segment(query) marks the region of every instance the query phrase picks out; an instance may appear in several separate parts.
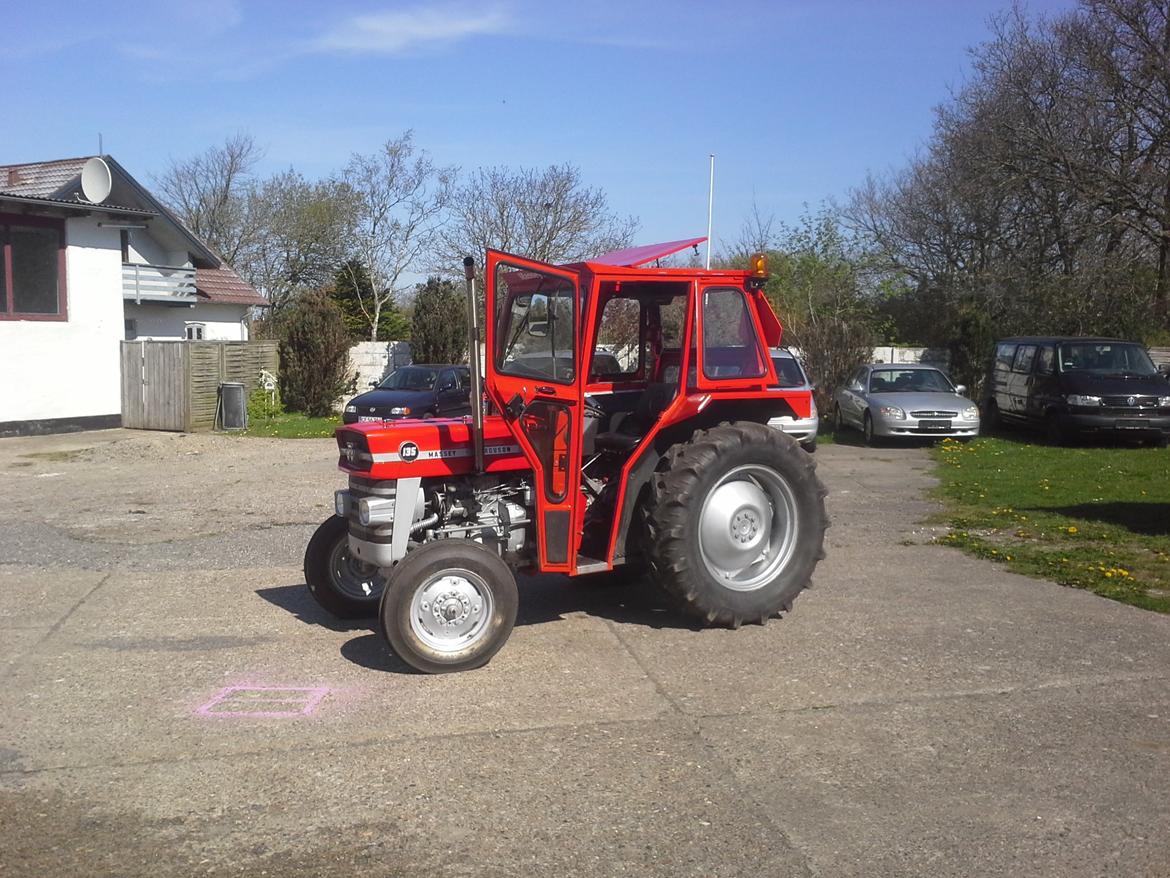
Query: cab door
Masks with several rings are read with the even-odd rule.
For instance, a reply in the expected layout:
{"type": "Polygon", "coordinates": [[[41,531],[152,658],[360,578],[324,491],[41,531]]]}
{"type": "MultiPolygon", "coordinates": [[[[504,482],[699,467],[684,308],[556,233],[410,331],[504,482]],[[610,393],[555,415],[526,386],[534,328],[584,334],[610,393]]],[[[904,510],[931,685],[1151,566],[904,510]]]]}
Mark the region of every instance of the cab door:
{"type": "Polygon", "coordinates": [[[540,568],[552,572],[574,572],[584,504],[579,501],[582,418],[582,388],[586,370],[581,343],[581,302],[578,273],[489,249],[486,264],[486,390],[509,424],[532,468],[534,476],[540,568]]]}

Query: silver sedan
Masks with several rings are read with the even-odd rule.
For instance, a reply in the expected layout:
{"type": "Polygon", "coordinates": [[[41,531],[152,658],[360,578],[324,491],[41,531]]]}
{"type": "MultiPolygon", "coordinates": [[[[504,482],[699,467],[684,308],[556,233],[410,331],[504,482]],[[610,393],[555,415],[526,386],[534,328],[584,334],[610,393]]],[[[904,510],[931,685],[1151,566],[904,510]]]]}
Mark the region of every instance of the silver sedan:
{"type": "Polygon", "coordinates": [[[955,386],[946,375],[936,367],[924,364],[872,364],[861,367],[835,394],[832,416],[835,429],[839,431],[848,426],[861,430],[868,445],[881,438],[972,438],[979,433],[979,414],[977,406],[963,395],[967,389],[962,385],[955,386]]]}

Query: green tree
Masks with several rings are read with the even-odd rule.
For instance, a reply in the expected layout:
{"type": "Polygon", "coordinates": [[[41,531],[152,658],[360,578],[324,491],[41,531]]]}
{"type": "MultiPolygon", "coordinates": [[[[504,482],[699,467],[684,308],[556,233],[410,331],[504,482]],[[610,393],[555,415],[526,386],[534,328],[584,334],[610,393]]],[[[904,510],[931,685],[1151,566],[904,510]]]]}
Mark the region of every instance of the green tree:
{"type": "Polygon", "coordinates": [[[465,362],[468,348],[468,336],[466,302],[456,285],[450,281],[431,276],[425,283],[416,286],[413,315],[411,325],[411,350],[413,361],[423,363],[458,363],[465,362]]]}
{"type": "MultiPolygon", "coordinates": [[[[369,340],[371,316],[367,304],[373,300],[373,282],[369,273],[359,260],[349,260],[336,271],[332,295],[343,313],[347,329],[355,342],[369,340]]],[[[409,319],[392,300],[387,300],[379,312],[375,341],[401,341],[409,339],[411,328],[409,319]]]]}
{"type": "Polygon", "coordinates": [[[280,324],[281,393],[286,407],[291,410],[304,412],[313,417],[325,417],[333,414],[336,401],[346,390],[350,379],[348,355],[351,342],[341,311],[325,290],[305,292],[290,306],[280,324]]]}

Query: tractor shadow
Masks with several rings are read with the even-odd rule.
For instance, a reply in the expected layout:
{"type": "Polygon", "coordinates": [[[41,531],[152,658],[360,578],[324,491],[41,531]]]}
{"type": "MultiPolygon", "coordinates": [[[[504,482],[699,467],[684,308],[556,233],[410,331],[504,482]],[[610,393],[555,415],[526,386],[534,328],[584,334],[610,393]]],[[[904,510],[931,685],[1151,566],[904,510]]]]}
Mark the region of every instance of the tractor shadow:
{"type": "MultiPolygon", "coordinates": [[[[679,611],[665,594],[645,576],[631,575],[618,572],[570,578],[558,575],[518,576],[517,580],[520,597],[516,626],[539,625],[561,621],[574,614],[583,614],[621,624],[631,624],[656,629],[703,630],[700,621],[679,611]]],[[[274,606],[291,614],[301,622],[339,633],[359,633],[341,645],[340,653],[347,661],[370,670],[411,675],[419,673],[395,656],[378,632],[376,619],[338,619],[320,607],[302,584],[257,588],[256,594],[274,606]]]]}
{"type": "Polygon", "coordinates": [[[334,616],[325,610],[314,600],[305,584],[299,584],[256,589],[256,594],[273,605],[287,612],[305,624],[318,626],[337,632],[371,630],[375,624],[374,619],[342,619],[334,616]]]}

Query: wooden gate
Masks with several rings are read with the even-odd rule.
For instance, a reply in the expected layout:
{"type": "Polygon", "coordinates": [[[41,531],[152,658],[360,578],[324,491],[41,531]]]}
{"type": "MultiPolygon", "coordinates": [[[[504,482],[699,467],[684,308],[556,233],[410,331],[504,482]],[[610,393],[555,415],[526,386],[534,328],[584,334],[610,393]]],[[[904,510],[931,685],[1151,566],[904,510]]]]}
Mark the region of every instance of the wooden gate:
{"type": "Polygon", "coordinates": [[[137,340],[122,342],[121,354],[122,402],[122,424],[128,428],[191,432],[214,429],[219,384],[223,382],[237,382],[245,385],[245,394],[250,393],[258,383],[262,369],[276,375],[278,368],[277,343],[269,341],[234,342],[198,341],[160,341],[137,340]]]}
{"type": "Polygon", "coordinates": [[[181,341],[144,341],[122,341],[122,419],[124,427],[143,429],[181,431],[187,431],[188,391],[187,373],[188,351],[186,343],[181,341]]]}

